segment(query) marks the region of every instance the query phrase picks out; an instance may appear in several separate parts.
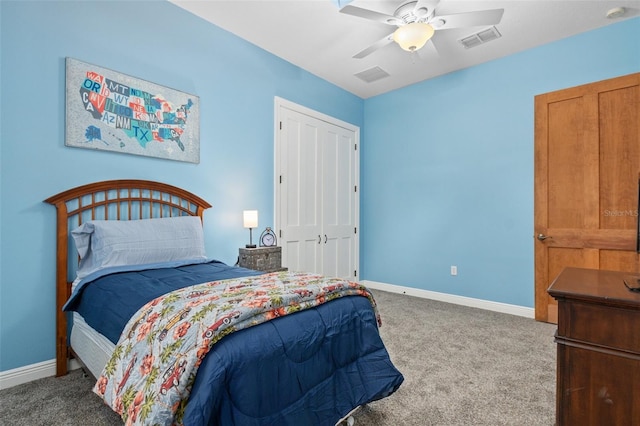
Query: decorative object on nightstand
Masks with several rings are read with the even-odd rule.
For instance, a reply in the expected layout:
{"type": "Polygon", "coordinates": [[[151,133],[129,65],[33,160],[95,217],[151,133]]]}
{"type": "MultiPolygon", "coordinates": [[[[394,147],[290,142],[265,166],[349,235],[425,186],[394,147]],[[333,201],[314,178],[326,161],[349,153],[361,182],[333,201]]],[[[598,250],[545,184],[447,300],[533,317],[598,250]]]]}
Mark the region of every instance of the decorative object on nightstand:
{"type": "Polygon", "coordinates": [[[273,246],[269,247],[247,248],[239,248],[239,255],[238,266],[246,268],[266,272],[284,271],[288,269],[281,266],[281,247],[277,246],[273,246]]]}
{"type": "Polygon", "coordinates": [[[266,228],[262,233],[260,237],[260,246],[263,247],[267,247],[276,246],[277,242],[276,236],[271,227],[266,227],[266,228]]]}
{"type": "Polygon", "coordinates": [[[250,233],[250,243],[246,245],[246,248],[256,248],[256,245],[252,243],[252,229],[258,226],[258,210],[244,210],[243,213],[243,227],[249,229],[250,233]]]}

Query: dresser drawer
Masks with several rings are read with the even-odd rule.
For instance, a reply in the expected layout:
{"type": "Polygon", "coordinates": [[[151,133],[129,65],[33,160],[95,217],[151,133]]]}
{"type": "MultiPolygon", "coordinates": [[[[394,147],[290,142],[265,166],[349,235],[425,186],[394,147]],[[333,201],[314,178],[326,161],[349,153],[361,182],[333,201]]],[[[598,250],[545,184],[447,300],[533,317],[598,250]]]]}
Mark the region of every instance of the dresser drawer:
{"type": "Polygon", "coordinates": [[[601,305],[587,302],[575,301],[568,303],[560,301],[559,310],[559,326],[558,333],[559,337],[563,337],[608,348],[630,352],[640,355],[640,312],[636,309],[626,309],[621,307],[601,305]]]}

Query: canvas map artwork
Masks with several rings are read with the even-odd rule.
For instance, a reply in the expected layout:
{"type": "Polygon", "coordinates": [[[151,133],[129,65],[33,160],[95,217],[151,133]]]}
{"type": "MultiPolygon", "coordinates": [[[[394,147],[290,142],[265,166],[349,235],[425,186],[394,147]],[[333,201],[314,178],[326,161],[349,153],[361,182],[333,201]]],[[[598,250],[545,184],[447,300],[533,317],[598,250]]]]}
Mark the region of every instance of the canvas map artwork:
{"type": "Polygon", "coordinates": [[[65,145],[69,146],[126,153],[195,163],[199,163],[199,98],[195,96],[71,58],[66,58],[66,130],[65,145]]]}

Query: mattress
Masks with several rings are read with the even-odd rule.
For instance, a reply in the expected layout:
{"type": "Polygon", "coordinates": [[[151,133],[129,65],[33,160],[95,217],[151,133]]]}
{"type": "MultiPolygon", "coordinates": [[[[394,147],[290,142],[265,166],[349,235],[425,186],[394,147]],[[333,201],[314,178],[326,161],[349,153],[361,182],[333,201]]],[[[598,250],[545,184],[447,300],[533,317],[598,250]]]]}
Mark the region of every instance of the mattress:
{"type": "Polygon", "coordinates": [[[70,340],[71,345],[74,351],[82,361],[84,365],[94,377],[99,377],[104,367],[108,361],[115,347],[115,345],[104,336],[89,326],[81,315],[73,311],[73,326],[71,331],[70,340]]]}

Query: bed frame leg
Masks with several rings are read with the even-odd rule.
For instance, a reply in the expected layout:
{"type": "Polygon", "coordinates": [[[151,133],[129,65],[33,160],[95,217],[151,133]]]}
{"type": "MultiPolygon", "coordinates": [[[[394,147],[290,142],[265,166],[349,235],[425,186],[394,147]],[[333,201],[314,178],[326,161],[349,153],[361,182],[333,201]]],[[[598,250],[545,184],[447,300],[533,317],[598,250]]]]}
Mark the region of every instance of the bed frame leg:
{"type": "Polygon", "coordinates": [[[361,407],[362,406],[358,406],[352,410],[344,417],[337,422],[335,426],[353,426],[355,423],[355,419],[353,416],[361,407]]]}
{"type": "Polygon", "coordinates": [[[355,420],[353,416],[349,415],[347,415],[339,421],[337,422],[335,426],[352,426],[355,424],[355,420]]]}

